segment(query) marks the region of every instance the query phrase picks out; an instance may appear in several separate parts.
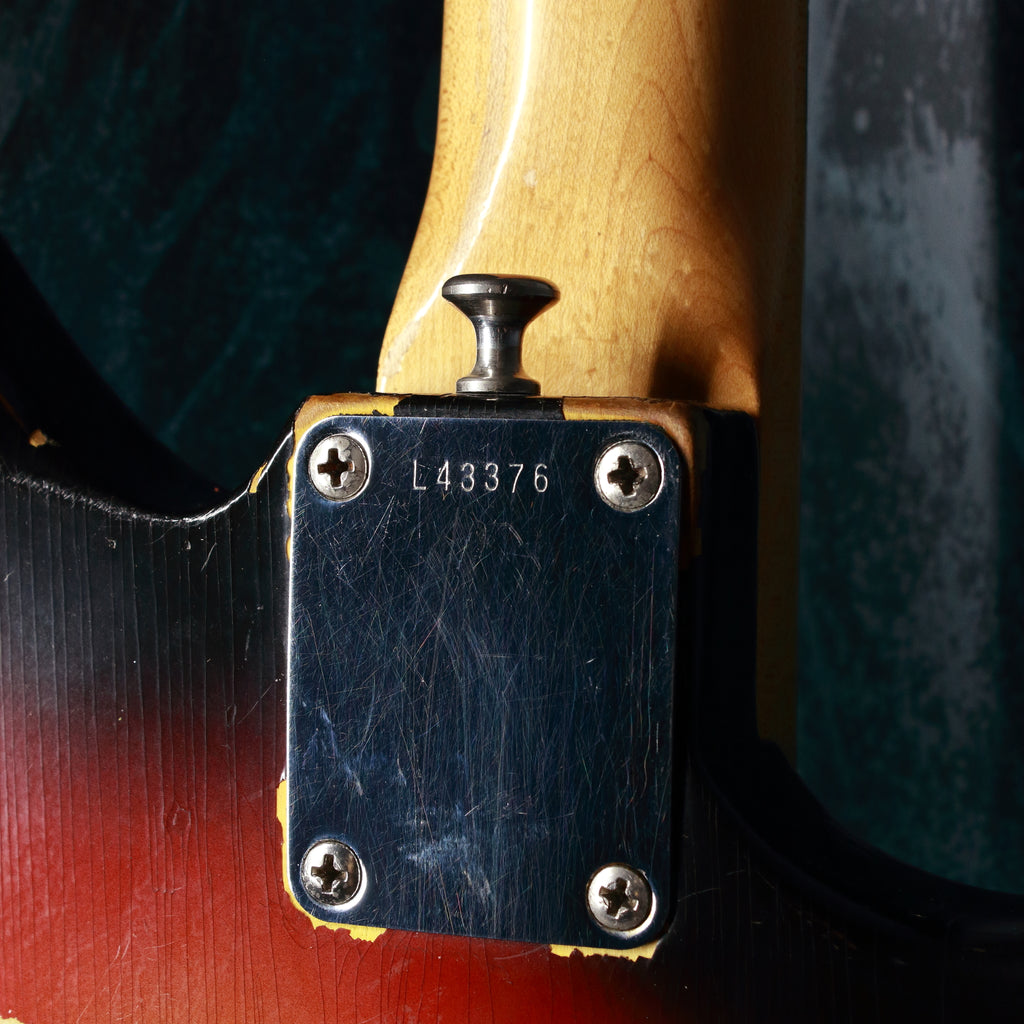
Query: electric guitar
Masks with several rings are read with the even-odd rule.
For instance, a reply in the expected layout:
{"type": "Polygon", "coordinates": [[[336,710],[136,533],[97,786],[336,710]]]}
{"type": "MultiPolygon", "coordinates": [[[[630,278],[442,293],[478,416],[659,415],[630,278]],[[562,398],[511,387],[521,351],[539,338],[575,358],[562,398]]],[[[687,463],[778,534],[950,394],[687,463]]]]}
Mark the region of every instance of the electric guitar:
{"type": "Polygon", "coordinates": [[[381,354],[379,395],[311,398],[248,487],[224,501],[141,432],[80,358],[8,251],[3,254],[5,336],[0,435],[0,1020],[597,1021],[1015,1020],[1024,1001],[1024,901],[931,878],[859,845],[828,819],[778,751],[791,743],[798,313],[801,222],[802,21],[798,11],[776,3],[605,5],[598,11],[511,0],[484,9],[460,0],[447,9],[438,147],[424,216],[381,354]],[[53,360],[75,368],[75,386],[46,384],[53,360]],[[449,298],[475,321],[480,361],[473,372],[472,333],[449,298]]]}

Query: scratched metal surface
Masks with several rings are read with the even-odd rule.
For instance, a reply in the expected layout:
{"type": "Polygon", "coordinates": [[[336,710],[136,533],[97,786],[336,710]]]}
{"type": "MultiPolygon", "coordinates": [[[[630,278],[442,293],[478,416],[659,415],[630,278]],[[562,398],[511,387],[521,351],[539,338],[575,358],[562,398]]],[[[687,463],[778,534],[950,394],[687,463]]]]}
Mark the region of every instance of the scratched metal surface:
{"type": "Polygon", "coordinates": [[[643,944],[659,931],[671,904],[673,703],[681,460],[659,429],[637,424],[466,418],[344,417],[327,420],[305,435],[298,452],[291,554],[288,854],[293,890],[307,909],[322,920],[549,943],[618,947],[643,944]],[[658,905],[649,931],[629,939],[605,934],[589,920],[584,899],[588,878],[599,866],[626,862],[648,875],[658,905]],[[594,488],[594,462],[607,445],[625,436],[657,450],[664,467],[663,490],[647,508],[631,513],[609,508],[594,488]],[[357,851],[366,869],[366,889],[351,907],[319,908],[302,890],[298,867],[309,844],[324,837],[340,838],[357,851]],[[343,504],[322,498],[302,468],[321,438],[340,432],[358,436],[372,456],[370,479],[361,495],[343,504]]]}

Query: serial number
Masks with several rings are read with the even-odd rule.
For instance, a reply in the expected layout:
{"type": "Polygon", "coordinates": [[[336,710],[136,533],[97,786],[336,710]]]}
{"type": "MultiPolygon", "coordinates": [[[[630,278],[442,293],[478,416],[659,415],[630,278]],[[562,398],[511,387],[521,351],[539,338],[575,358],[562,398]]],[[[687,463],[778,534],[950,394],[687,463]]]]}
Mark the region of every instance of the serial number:
{"type": "Polygon", "coordinates": [[[522,463],[509,463],[501,465],[494,462],[475,463],[446,460],[439,466],[425,466],[414,459],[412,463],[412,490],[424,491],[431,487],[438,487],[446,491],[456,487],[468,493],[480,488],[492,493],[502,488],[510,488],[511,492],[531,487],[537,493],[543,493],[548,489],[550,472],[546,464],[538,463],[532,466],[522,463]]]}

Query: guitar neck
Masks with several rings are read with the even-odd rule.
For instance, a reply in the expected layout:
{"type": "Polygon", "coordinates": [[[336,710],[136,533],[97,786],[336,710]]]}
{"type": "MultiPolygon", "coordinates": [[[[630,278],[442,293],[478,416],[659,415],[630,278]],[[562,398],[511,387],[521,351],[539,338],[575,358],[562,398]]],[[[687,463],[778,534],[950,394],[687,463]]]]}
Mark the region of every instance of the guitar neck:
{"type": "Polygon", "coordinates": [[[453,0],[446,6],[437,144],[424,212],[386,333],[379,364],[378,389],[387,392],[442,393],[473,364],[471,336],[441,295],[443,280],[462,272],[527,274],[554,282],[562,296],[527,335],[526,369],[550,395],[669,397],[743,411],[759,417],[762,467],[759,628],[759,716],[762,733],[793,751],[800,309],[803,209],[803,113],[805,25],[800,5],[761,2],[725,4],[702,0],[656,3],[559,4],[553,0],[495,0],[489,5],[453,0]]]}

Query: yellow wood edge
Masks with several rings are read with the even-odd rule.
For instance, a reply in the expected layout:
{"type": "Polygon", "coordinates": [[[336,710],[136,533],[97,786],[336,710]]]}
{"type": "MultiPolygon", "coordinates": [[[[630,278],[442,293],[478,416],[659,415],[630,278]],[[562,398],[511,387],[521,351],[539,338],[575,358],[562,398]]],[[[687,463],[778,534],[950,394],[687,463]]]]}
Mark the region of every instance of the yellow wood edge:
{"type": "Polygon", "coordinates": [[[321,927],[334,931],[340,930],[348,932],[354,939],[372,943],[385,933],[388,929],[323,921],[313,916],[297,901],[289,883],[289,853],[287,837],[287,810],[288,806],[287,779],[282,779],[276,790],[276,814],[282,830],[282,874],[285,890],[293,906],[309,919],[315,929],[321,927]]]}
{"type": "Polygon", "coordinates": [[[644,945],[628,949],[608,949],[570,945],[549,944],[548,948],[552,955],[565,958],[569,957],[574,953],[578,953],[585,957],[601,956],[628,960],[634,962],[640,959],[652,959],[661,941],[660,939],[644,945]]]}
{"type": "Polygon", "coordinates": [[[668,434],[691,467],[695,462],[692,404],[660,399],[631,398],[567,397],[563,401],[563,414],[566,420],[612,421],[617,420],[643,422],[658,426],[668,434]]]}
{"type": "Polygon", "coordinates": [[[381,415],[392,416],[397,404],[408,396],[403,395],[342,393],[328,396],[312,396],[305,401],[296,414],[293,430],[296,448],[308,431],[317,423],[329,417],[343,415],[360,416],[381,415]]]}
{"type": "Polygon", "coordinates": [[[248,489],[248,493],[255,494],[269,464],[268,462],[263,462],[251,478],[248,489]]]}

